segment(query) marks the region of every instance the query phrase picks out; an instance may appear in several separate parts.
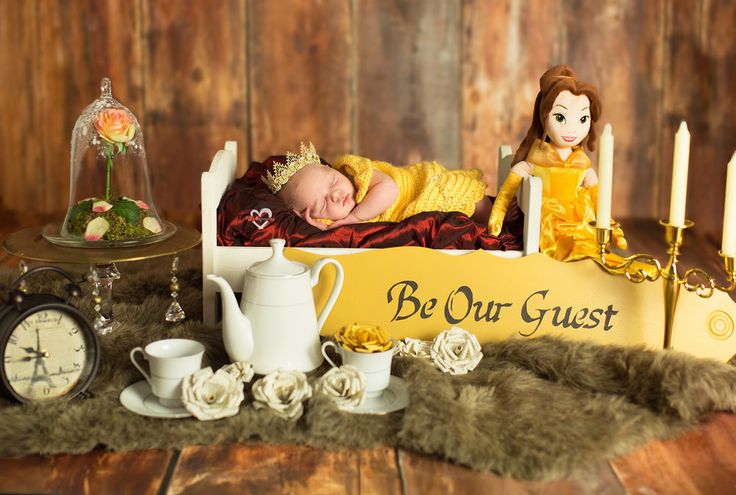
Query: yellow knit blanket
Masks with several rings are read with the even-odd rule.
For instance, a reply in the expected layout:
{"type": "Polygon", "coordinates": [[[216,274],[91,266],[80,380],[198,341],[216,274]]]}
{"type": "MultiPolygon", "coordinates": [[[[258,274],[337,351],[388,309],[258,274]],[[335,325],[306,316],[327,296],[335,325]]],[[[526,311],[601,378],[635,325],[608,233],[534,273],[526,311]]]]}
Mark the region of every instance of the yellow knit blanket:
{"type": "Polygon", "coordinates": [[[336,160],[331,166],[353,180],[357,191],[355,200],[358,204],[365,197],[374,170],[378,170],[390,176],[397,183],[399,190],[398,197],[390,207],[381,214],[366,221],[371,222],[387,221],[398,222],[418,213],[433,211],[458,211],[470,216],[474,213],[476,203],[484,196],[486,184],[481,180],[481,172],[477,170],[449,170],[437,162],[421,162],[402,167],[396,167],[387,162],[377,161],[354,155],[345,155],[336,160]]]}

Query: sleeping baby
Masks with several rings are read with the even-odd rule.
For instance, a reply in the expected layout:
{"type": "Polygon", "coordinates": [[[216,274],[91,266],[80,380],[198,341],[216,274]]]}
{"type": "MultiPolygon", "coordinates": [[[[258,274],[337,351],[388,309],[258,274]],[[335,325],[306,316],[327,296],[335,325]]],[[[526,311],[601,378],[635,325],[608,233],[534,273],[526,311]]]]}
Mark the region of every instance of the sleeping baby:
{"type": "Polygon", "coordinates": [[[299,216],[311,225],[323,230],[363,222],[398,222],[418,213],[433,211],[449,212],[460,211],[483,225],[487,225],[491,209],[491,201],[485,194],[485,185],[478,170],[449,170],[435,162],[422,162],[402,167],[396,167],[386,162],[376,161],[354,155],[346,155],[339,158],[330,166],[322,164],[311,142],[307,148],[302,142],[299,154],[287,153],[285,163],[274,162],[273,171],[268,171],[262,179],[272,193],[277,195],[299,216]]]}

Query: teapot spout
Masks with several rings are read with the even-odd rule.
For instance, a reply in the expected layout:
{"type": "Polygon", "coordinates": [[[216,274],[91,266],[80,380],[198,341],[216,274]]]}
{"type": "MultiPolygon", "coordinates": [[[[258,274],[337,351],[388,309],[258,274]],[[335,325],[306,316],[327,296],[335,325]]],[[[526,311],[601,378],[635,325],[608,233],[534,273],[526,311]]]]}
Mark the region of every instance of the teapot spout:
{"type": "Polygon", "coordinates": [[[219,286],[222,297],[222,322],[223,340],[226,351],[232,362],[245,361],[249,361],[253,353],[254,345],[252,328],[249,320],[240,310],[237,300],[231,287],[225,279],[213,274],[209,274],[206,278],[219,286]]]}

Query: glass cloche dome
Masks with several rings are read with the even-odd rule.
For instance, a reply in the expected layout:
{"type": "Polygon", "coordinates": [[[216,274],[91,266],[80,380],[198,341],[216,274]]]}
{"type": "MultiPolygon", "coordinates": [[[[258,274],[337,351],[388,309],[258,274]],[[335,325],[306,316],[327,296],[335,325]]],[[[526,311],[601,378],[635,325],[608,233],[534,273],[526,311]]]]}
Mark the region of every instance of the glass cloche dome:
{"type": "Polygon", "coordinates": [[[69,207],[60,230],[57,226],[48,226],[43,231],[44,237],[52,243],[69,246],[90,247],[131,246],[156,242],[172,236],[176,229],[172,223],[162,221],[157,212],[152,198],[142,129],[138,121],[129,109],[112,97],[110,80],[104,77],[101,82],[101,95],[83,111],[77,120],[72,133],[71,148],[69,207]]]}

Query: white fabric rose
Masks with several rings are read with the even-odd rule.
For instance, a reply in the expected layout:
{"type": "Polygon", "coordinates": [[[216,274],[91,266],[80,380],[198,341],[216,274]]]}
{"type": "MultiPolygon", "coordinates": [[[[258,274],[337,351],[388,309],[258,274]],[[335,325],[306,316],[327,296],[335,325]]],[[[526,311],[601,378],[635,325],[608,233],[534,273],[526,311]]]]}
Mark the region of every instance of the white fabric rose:
{"type": "Polygon", "coordinates": [[[477,365],[482,357],[481,349],[476,337],[460,327],[453,327],[440,333],[434,338],[430,354],[435,366],[444,372],[454,375],[466,374],[474,369],[477,365]]]}
{"type": "Polygon", "coordinates": [[[299,418],[303,412],[302,402],[312,396],[312,390],[303,372],[294,370],[278,370],[270,373],[253,384],[252,391],[255,399],[254,404],[255,409],[271,408],[276,414],[285,419],[294,420],[299,418]]]}
{"type": "Polygon", "coordinates": [[[187,410],[200,420],[212,420],[232,416],[238,413],[240,404],[244,399],[243,385],[230,374],[221,369],[214,373],[210,367],[206,367],[182,379],[182,389],[181,400],[187,410]]]}
{"type": "Polygon", "coordinates": [[[242,383],[247,383],[251,381],[254,376],[254,371],[252,363],[240,362],[236,362],[223,366],[221,369],[230,374],[238,381],[242,383]]]}
{"type": "Polygon", "coordinates": [[[401,356],[405,356],[423,358],[430,358],[432,345],[432,342],[408,337],[397,343],[397,353],[401,356]]]}
{"type": "Polygon", "coordinates": [[[321,377],[316,384],[316,390],[330,397],[337,406],[343,408],[352,408],[360,405],[365,395],[365,381],[364,374],[354,367],[349,365],[345,365],[338,368],[332,368],[321,377]]]}

